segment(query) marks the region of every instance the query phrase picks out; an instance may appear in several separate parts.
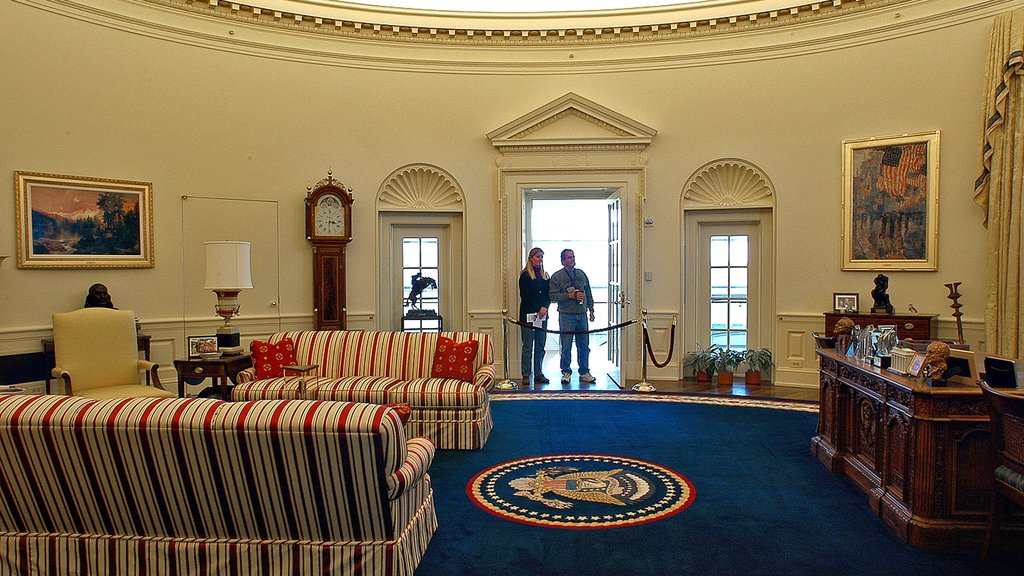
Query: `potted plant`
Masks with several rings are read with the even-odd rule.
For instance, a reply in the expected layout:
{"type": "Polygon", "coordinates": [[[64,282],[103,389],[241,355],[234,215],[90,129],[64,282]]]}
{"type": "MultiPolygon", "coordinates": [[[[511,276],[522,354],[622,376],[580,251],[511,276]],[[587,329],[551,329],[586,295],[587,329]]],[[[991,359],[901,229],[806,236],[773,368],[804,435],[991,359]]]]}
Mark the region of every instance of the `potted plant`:
{"type": "Polygon", "coordinates": [[[733,382],[734,371],[744,360],[743,352],[724,347],[718,347],[714,354],[714,368],[718,375],[718,385],[731,385],[733,382]]]}
{"type": "Polygon", "coordinates": [[[712,372],[714,368],[716,351],[720,348],[718,345],[713,345],[708,348],[704,348],[699,342],[696,345],[696,350],[688,353],[684,360],[684,368],[688,368],[692,369],[698,382],[710,382],[712,372]]]}
{"type": "Polygon", "coordinates": [[[743,356],[748,368],[745,374],[745,383],[752,385],[760,384],[762,379],[762,375],[768,372],[774,365],[771,352],[768,348],[761,348],[759,349],[748,349],[744,351],[743,356]]]}

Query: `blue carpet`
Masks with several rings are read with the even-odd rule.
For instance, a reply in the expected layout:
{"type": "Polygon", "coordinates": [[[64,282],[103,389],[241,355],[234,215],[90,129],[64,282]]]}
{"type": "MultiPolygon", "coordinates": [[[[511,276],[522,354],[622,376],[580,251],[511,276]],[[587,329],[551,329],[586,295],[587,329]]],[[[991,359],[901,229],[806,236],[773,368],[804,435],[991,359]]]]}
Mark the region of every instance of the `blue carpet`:
{"type": "Polygon", "coordinates": [[[606,400],[514,400],[492,402],[495,428],[485,448],[478,451],[439,451],[431,468],[439,526],[418,569],[416,575],[653,575],[657,574],[830,575],[950,575],[1021,574],[1024,558],[1019,553],[996,550],[994,559],[982,564],[977,548],[945,551],[920,550],[906,545],[870,510],[865,495],[845,479],[826,470],[811,454],[809,446],[817,424],[815,413],[744,407],[665,402],[606,400]],[[486,512],[469,501],[465,487],[472,477],[485,468],[522,457],[575,453],[612,455],[646,460],[672,469],[692,481],[697,495],[691,506],[673,516],[647,524],[596,530],[568,530],[513,522],[486,512]]]}

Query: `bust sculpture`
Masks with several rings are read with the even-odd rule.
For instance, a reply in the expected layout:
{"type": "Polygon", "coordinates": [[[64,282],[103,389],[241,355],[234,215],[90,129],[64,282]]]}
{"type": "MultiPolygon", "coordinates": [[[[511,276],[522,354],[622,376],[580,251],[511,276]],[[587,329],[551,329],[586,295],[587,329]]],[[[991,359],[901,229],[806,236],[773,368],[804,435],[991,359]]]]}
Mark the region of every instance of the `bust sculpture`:
{"type": "Polygon", "coordinates": [[[847,317],[841,317],[836,323],[833,330],[835,335],[845,335],[850,334],[854,326],[853,320],[847,317]]]}
{"type": "Polygon", "coordinates": [[[948,345],[940,341],[934,341],[927,346],[924,362],[925,367],[924,372],[929,379],[936,380],[941,380],[948,367],[948,359],[950,355],[950,350],[948,345]]]}
{"type": "Polygon", "coordinates": [[[110,308],[114,308],[112,301],[107,288],[104,284],[96,283],[89,287],[85,302],[84,307],[88,308],[93,307],[110,308]]]}
{"type": "Polygon", "coordinates": [[[870,312],[877,313],[894,314],[894,308],[887,293],[888,285],[889,282],[888,277],[880,273],[875,277],[874,282],[875,287],[871,292],[874,302],[870,312]]]}

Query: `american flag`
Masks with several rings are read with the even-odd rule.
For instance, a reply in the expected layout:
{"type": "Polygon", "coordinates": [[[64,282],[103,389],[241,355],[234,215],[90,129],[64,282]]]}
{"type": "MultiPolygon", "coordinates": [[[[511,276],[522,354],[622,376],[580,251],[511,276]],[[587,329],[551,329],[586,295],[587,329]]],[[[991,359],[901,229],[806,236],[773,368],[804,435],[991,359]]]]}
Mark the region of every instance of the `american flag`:
{"type": "Polygon", "coordinates": [[[880,175],[877,187],[893,196],[898,197],[905,196],[907,184],[908,174],[919,174],[925,165],[927,152],[927,145],[923,143],[888,147],[884,151],[880,169],[880,175]]]}

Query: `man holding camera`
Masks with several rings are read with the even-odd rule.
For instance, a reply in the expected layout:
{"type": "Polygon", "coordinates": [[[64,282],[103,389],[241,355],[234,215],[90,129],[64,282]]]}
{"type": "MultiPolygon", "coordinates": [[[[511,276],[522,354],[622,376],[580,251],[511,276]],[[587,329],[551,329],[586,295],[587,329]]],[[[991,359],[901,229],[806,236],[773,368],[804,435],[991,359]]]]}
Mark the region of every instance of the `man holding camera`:
{"type": "Polygon", "coordinates": [[[589,351],[588,316],[590,321],[595,321],[594,301],[589,280],[586,274],[575,267],[575,256],[573,250],[565,249],[561,251],[562,268],[551,275],[549,284],[551,302],[557,304],[560,332],[571,332],[560,334],[560,357],[561,383],[569,384],[571,376],[571,348],[573,339],[576,339],[577,358],[581,383],[593,383],[597,379],[589,372],[589,351]]]}

